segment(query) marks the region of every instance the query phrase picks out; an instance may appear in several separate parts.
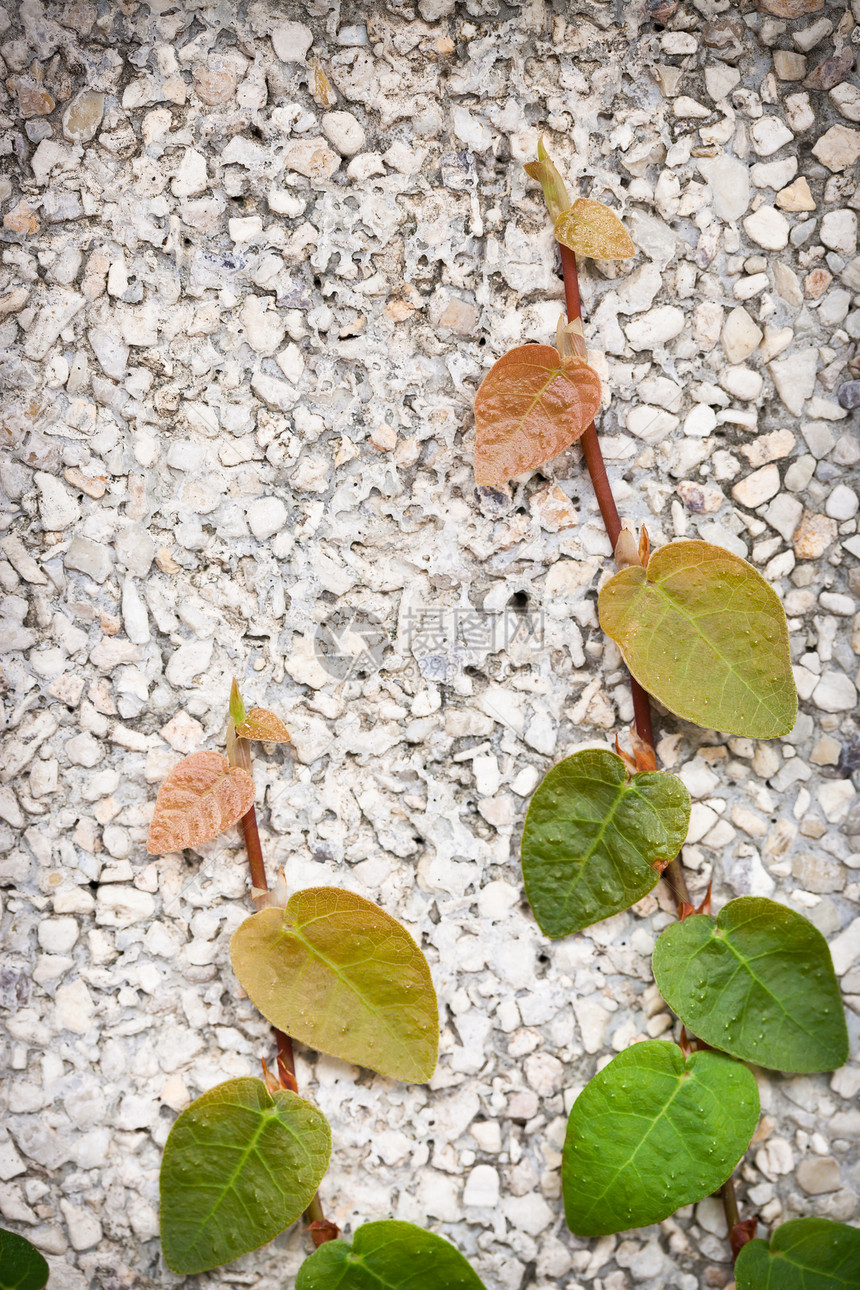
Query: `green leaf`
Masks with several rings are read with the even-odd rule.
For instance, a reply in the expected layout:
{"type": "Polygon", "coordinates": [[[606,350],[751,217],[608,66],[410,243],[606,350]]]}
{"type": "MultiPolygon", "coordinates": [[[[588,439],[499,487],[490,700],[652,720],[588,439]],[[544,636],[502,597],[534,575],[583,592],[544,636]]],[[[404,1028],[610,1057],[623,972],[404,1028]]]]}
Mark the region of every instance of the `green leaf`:
{"type": "Polygon", "coordinates": [[[819,1217],[807,1217],[787,1222],[776,1229],[769,1243],[759,1239],[749,1242],[742,1247],[735,1266],[737,1290],[855,1290],[860,1284],[860,1229],[819,1217]]]}
{"type": "Polygon", "coordinates": [[[848,1059],[848,1039],[843,1007],[826,940],[807,918],[785,906],[765,898],[745,897],[727,903],[717,918],[696,914],[666,928],[656,943],[652,966],[659,991],[686,1026],[705,1042],[746,1061],[787,1072],[807,1073],[834,1070],[848,1059]]]}
{"type": "Polygon", "coordinates": [[[310,1203],[326,1170],[331,1152],[331,1135],[327,1121],[316,1107],[287,1089],[270,1094],[261,1079],[243,1078],[224,1082],[195,1100],[177,1119],[167,1139],[160,1174],[161,1207],[160,1218],[162,1244],[166,1263],[175,1273],[192,1274],[220,1266],[268,1242],[296,1220],[310,1203]]]}
{"type": "Polygon", "coordinates": [[[679,778],[661,772],[639,773],[630,778],[623,760],[608,750],[587,750],[573,754],[549,771],[532,797],[524,828],[521,853],[526,892],[541,931],[553,938],[562,937],[629,907],[653,889],[663,868],[678,853],[686,837],[690,815],[690,796],[679,778]]]}
{"type": "Polygon", "coordinates": [[[524,168],[529,175],[541,184],[546,205],[551,219],[555,223],[559,216],[570,207],[570,200],[563,179],[545,149],[542,137],[538,143],[538,161],[525,164],[524,168]]]}
{"type": "Polygon", "coordinates": [[[705,727],[747,737],[766,738],[789,734],[796,718],[797,697],[792,675],[785,616],[776,592],[749,563],[724,549],[699,541],[680,541],[660,549],[651,558],[646,569],[634,565],[615,574],[599,592],[599,620],[605,632],[618,642],[630,671],[644,688],[676,715],[705,727]]]}
{"type": "Polygon", "coordinates": [[[0,1229],[0,1290],[41,1290],[46,1285],[49,1274],[49,1265],[40,1252],[22,1236],[4,1229],[0,1229]]]}
{"type": "Polygon", "coordinates": [[[237,682],[233,678],[229,700],[229,715],[236,727],[240,726],[245,720],[246,716],[246,711],[244,703],[239,690],[237,682]]]}
{"type": "Polygon", "coordinates": [[[562,1186],[567,1224],[576,1235],[592,1237],[648,1225],[670,1216],[676,1209],[711,1194],[727,1179],[751,1140],[760,1111],[756,1082],[747,1068],[720,1054],[700,1050],[686,1059],[674,1042],[644,1041],[622,1052],[589,1082],[571,1109],[563,1155],[562,1186]]]}
{"type": "Polygon", "coordinates": [[[416,1082],[431,1078],[438,1056],[438,1008],[429,968],[422,952],[403,926],[372,903],[352,893],[331,888],[312,888],[293,894],[284,910],[268,908],[247,919],[232,936],[231,956],[238,979],[257,1008],[274,1026],[324,1053],[367,1067],[391,1078],[416,1082]]]}
{"type": "Polygon", "coordinates": [[[367,1224],[357,1229],[351,1245],[345,1240],[328,1241],[304,1262],[297,1275],[296,1290],[444,1290],[484,1290],[483,1284],[457,1249],[446,1240],[406,1222],[382,1221],[367,1224]]]}

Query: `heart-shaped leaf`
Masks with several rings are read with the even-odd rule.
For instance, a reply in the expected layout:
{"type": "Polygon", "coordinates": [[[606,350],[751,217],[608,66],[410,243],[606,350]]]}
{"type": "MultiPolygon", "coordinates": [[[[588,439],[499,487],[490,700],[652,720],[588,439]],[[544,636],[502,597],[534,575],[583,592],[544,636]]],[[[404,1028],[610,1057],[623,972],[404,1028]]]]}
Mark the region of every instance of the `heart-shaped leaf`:
{"type": "Polygon", "coordinates": [[[623,1051],[589,1082],[571,1109],[563,1153],[562,1186],[567,1224],[576,1235],[592,1237],[648,1225],[670,1216],[677,1208],[704,1198],[723,1184],[748,1146],[758,1121],[759,1100],[756,1082],[747,1068],[721,1054],[699,1051],[686,1058],[672,1042],[645,1041],[623,1051]]]}
{"type": "Polygon", "coordinates": [[[727,904],[717,918],[696,914],[666,928],[657,941],[653,957],[655,979],[660,992],[685,1025],[703,1041],[738,1058],[781,1071],[807,1073],[834,1070],[848,1059],[848,1039],[844,1012],[827,942],[809,920],[783,905],[765,898],[743,897],[727,904]]]}
{"type": "Polygon", "coordinates": [[[147,843],[148,853],[159,854],[199,846],[218,835],[240,819],[254,803],[254,783],[250,773],[239,767],[232,767],[222,754],[212,751],[201,751],[183,758],[170,773],[159,789],[147,843]]]}
{"type": "Polygon", "coordinates": [[[274,743],[289,742],[291,737],[284,724],[278,716],[269,710],[261,708],[253,708],[248,710],[243,721],[236,728],[236,734],[244,739],[256,740],[274,743]]]}
{"type": "Polygon", "coordinates": [[[690,815],[690,795],[680,779],[663,772],[629,775],[622,759],[608,750],[587,750],[571,755],[548,772],[532,797],[525,823],[521,851],[523,875],[527,896],[542,932],[553,938],[562,937],[629,907],[654,888],[664,867],[678,853],[686,838],[690,815]]]}
{"type": "Polygon", "coordinates": [[[326,1170],[331,1152],[331,1133],[326,1119],[314,1105],[286,1089],[270,1094],[261,1079],[243,1078],[224,1082],[195,1100],[177,1119],[167,1139],[160,1172],[160,1228],[165,1260],[172,1271],[187,1275],[218,1267],[270,1241],[299,1217],[311,1201],[326,1170]]]}
{"type": "Polygon", "coordinates": [[[40,1252],[22,1236],[0,1228],[0,1290],[43,1290],[49,1275],[49,1265],[40,1252]]]}
{"type": "Polygon", "coordinates": [[[426,959],[404,927],[372,903],[352,893],[331,888],[312,888],[293,894],[283,910],[268,907],[244,921],[231,938],[231,958],[240,983],[261,1013],[277,1028],[324,1053],[364,1066],[392,1078],[413,1082],[430,1079],[438,1056],[438,1012],[435,992],[426,959]]]}
{"type": "Polygon", "coordinates": [[[409,1223],[390,1220],[365,1224],[355,1232],[351,1246],[345,1239],[325,1243],[301,1265],[296,1282],[296,1290],[439,1290],[484,1290],[483,1284],[458,1250],[446,1240],[409,1223]]]}
{"type": "Polygon", "coordinates": [[[579,198],[570,209],[561,213],[555,223],[554,230],[556,239],[580,256],[608,260],[631,258],[636,254],[634,243],[619,219],[611,209],[602,203],[586,198],[579,198]]]}
{"type": "Polygon", "coordinates": [[[497,486],[526,471],[545,464],[579,439],[599,411],[601,392],[600,381],[596,372],[583,362],[563,363],[558,351],[552,346],[530,344],[512,349],[494,364],[480,386],[475,401],[476,438],[475,477],[479,485],[497,486]]]}
{"type": "Polygon", "coordinates": [[[776,1229],[769,1242],[758,1239],[749,1242],[742,1247],[735,1266],[737,1290],[856,1290],[860,1283],[860,1229],[822,1218],[806,1217],[785,1223],[776,1229]]]}
{"type": "Polygon", "coordinates": [[[785,615],[776,592],[750,564],[725,549],[700,541],[679,541],[652,554],[646,569],[638,565],[623,569],[605,584],[599,594],[600,625],[620,646],[629,670],[642,686],[676,715],[705,727],[753,738],[769,738],[787,734],[793,727],[797,710],[797,697],[792,674],[785,615]]]}

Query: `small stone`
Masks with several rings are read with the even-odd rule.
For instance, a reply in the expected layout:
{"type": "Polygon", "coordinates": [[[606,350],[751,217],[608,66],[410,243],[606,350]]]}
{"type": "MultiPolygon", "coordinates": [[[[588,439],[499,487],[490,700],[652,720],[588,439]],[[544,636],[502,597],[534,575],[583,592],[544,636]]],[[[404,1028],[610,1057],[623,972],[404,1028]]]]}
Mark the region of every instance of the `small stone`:
{"type": "Polygon", "coordinates": [[[818,350],[812,348],[796,352],[786,359],[771,362],[768,366],[768,370],[773,380],[778,394],[786,408],[795,416],[801,416],[804,404],[813,394],[818,362],[818,350]]]}
{"type": "Polygon", "coordinates": [[[54,1002],[54,1023],[57,1030],[65,1030],[79,1034],[85,1034],[93,1023],[95,1009],[92,998],[84,981],[79,978],[72,982],[61,984],[56,991],[54,1002]]]}
{"type": "Polygon", "coordinates": [[[286,507],[281,499],[276,497],[264,497],[256,499],[249,504],[246,512],[249,526],[255,538],[259,541],[266,541],[284,529],[287,521],[288,512],[286,507]]]}
{"type": "Polygon", "coordinates": [[[832,276],[826,269],[816,268],[806,275],[803,284],[804,296],[808,299],[818,299],[826,292],[832,281],[832,276]]]}
{"type": "Polygon", "coordinates": [[[752,165],[750,172],[751,178],[756,187],[779,189],[787,185],[796,176],[798,167],[797,157],[790,156],[782,159],[768,163],[759,162],[752,165]]]}
{"type": "Polygon", "coordinates": [[[782,250],[788,245],[790,226],[784,215],[774,207],[765,205],[760,207],[743,221],[744,228],[750,238],[757,244],[768,250],[782,250]]]}
{"type": "Polygon", "coordinates": [[[824,8],[825,0],[756,0],[756,6],[760,11],[776,17],[790,20],[810,15],[819,12],[824,8]]]}
{"type": "MultiPolygon", "coordinates": [[[[750,465],[757,468],[770,462],[780,460],[790,455],[796,444],[796,437],[788,429],[780,429],[760,436],[752,442],[741,446],[740,451],[747,459],[750,465]]],[[[797,518],[799,521],[800,513],[799,509],[797,518]]]]}
{"type": "Polygon", "coordinates": [[[841,1173],[839,1165],[833,1157],[816,1157],[810,1156],[800,1162],[795,1172],[796,1179],[801,1188],[809,1195],[820,1195],[838,1191],[841,1186],[841,1173]]]}
{"type": "Polygon", "coordinates": [[[739,84],[741,77],[739,70],[720,63],[704,67],[704,73],[705,81],[708,94],[715,103],[720,103],[739,84]]]}
{"type": "Polygon", "coordinates": [[[825,505],[825,511],[827,515],[841,522],[854,518],[860,508],[860,501],[856,492],[846,485],[838,483],[830,494],[825,505]]]}
{"type": "Polygon", "coordinates": [[[854,66],[854,54],[850,45],[846,45],[843,49],[833,54],[817,65],[804,82],[805,87],[819,91],[831,91],[845,81],[854,66]]]}
{"type": "Polygon", "coordinates": [[[806,56],[801,53],[779,49],[774,51],[773,55],[774,69],[777,76],[780,80],[790,82],[801,81],[806,74],[807,64],[806,56]]]}
{"type": "Polygon", "coordinates": [[[187,197],[199,195],[205,191],[209,185],[206,160],[203,154],[192,148],[187,147],[171,181],[171,190],[176,197],[187,197]]]}
{"type": "Polygon", "coordinates": [[[313,43],[313,35],[309,27],[302,23],[289,21],[276,23],[271,32],[271,38],[274,51],[279,60],[285,63],[305,63],[308,52],[313,43]]]}
{"type": "Polygon", "coordinates": [[[837,538],[837,523],[831,517],[804,511],[801,521],[795,533],[793,542],[795,555],[800,559],[818,559],[837,538]]]}
{"type": "Polygon", "coordinates": [[[842,115],[855,122],[860,122],[860,87],[853,83],[844,82],[831,91],[830,98],[842,115]]]}
{"type": "Polygon", "coordinates": [[[748,166],[724,153],[714,159],[703,159],[699,161],[699,168],[709,184],[712,194],[712,208],[717,217],[730,223],[740,218],[748,208],[750,197],[750,182],[748,166]]]}
{"type": "Polygon", "coordinates": [[[87,334],[88,340],[105,375],[115,380],[120,380],[125,376],[129,353],[129,348],[114,331],[105,327],[92,327],[87,334]]]}
{"type": "Polygon", "coordinates": [[[747,402],[754,401],[761,395],[764,383],[762,375],[758,372],[746,367],[738,365],[725,368],[720,374],[719,383],[722,388],[735,397],[747,402]]]}
{"type": "Polygon", "coordinates": [[[63,136],[69,141],[75,143],[87,142],[95,136],[102,121],[104,112],[105,97],[103,93],[89,89],[84,89],[77,94],[65,108],[62,119],[63,136]]]}
{"type": "Polygon", "coordinates": [[[80,517],[80,508],[76,500],[62,482],[53,475],[41,471],[35,473],[35,481],[39,495],[39,515],[45,530],[51,532],[60,531],[77,522],[80,517]]]}
{"type": "Polygon", "coordinates": [[[845,885],[845,876],[843,867],[840,862],[827,857],[810,853],[805,853],[794,858],[792,862],[792,876],[796,878],[803,890],[818,894],[823,894],[841,891],[845,885]]]}
{"type": "Polygon", "coordinates": [[[36,233],[40,227],[40,222],[33,210],[23,198],[4,216],[3,227],[9,231],[25,235],[36,233]]]}
{"type": "Polygon", "coordinates": [[[860,407],[860,380],[851,380],[840,385],[837,392],[837,396],[840,406],[849,411],[860,407]]]}
{"type": "Polygon", "coordinates": [[[196,678],[207,671],[211,660],[214,644],[210,639],[189,642],[179,646],[171,655],[165,668],[165,677],[169,683],[179,689],[186,689],[192,686],[196,678]]]}
{"type": "Polygon", "coordinates": [[[17,95],[19,112],[24,119],[47,116],[53,111],[56,105],[53,97],[40,82],[27,77],[15,80],[15,90],[17,95]]]}
{"type": "Polygon", "coordinates": [[[792,31],[792,38],[796,46],[804,52],[808,52],[833,31],[833,23],[827,18],[821,18],[807,27],[797,28],[792,31]]]}
{"type": "Polygon", "coordinates": [[[553,484],[533,494],[529,503],[531,514],[537,518],[542,528],[549,532],[558,532],[566,528],[576,527],[578,520],[577,511],[559,485],[553,484]]]}
{"type": "Polygon", "coordinates": [[[64,568],[82,572],[99,584],[104,583],[111,574],[113,567],[110,549],[103,543],[76,534],[70,543],[63,560],[64,568]]]}
{"type": "Polygon", "coordinates": [[[101,1223],[92,1210],[86,1207],[75,1205],[63,1198],[60,1202],[60,1208],[65,1219],[71,1245],[77,1251],[83,1251],[89,1249],[98,1244],[103,1234],[101,1223]]]}
{"type": "Polygon", "coordinates": [[[695,514],[706,514],[718,511],[726,499],[723,491],[715,485],[685,480],[678,484],[677,492],[688,509],[695,514]]]}
{"type": "Polygon", "coordinates": [[[857,249],[857,232],[858,228],[857,215],[849,209],[828,210],[822,218],[819,233],[820,239],[825,246],[843,256],[853,257],[857,249]]]}
{"type": "Polygon", "coordinates": [[[729,313],[722,330],[721,337],[722,348],[728,361],[732,363],[742,362],[751,356],[759,346],[763,337],[763,333],[751,316],[742,306],[738,306],[729,313]]]}
{"type": "Polygon", "coordinates": [[[253,294],[246,296],[240,315],[246,341],[255,352],[267,356],[273,355],[282,345],[286,330],[286,322],[279,314],[272,297],[253,294]]]}
{"type": "Polygon", "coordinates": [[[778,192],[775,200],[778,207],[789,212],[812,211],[816,209],[816,204],[810,191],[808,182],[805,177],[800,177],[778,192]]]}
{"type": "Polygon", "coordinates": [[[746,507],[751,508],[757,507],[776,495],[780,487],[780,479],[778,467],[774,464],[769,464],[752,473],[732,488],[732,495],[737,502],[746,507]]]}
{"type": "Polygon", "coordinates": [[[804,132],[815,123],[815,114],[810,103],[808,94],[804,92],[786,96],[784,104],[787,119],[792,131],[796,134],[804,132]]]}
{"type": "Polygon", "coordinates": [[[823,711],[833,713],[854,710],[857,702],[857,692],[852,680],[844,673],[829,669],[823,675],[812,694],[813,702],[823,711]]]}
{"type": "Polygon", "coordinates": [[[477,1207],[494,1209],[498,1206],[500,1193],[500,1180],[498,1172],[495,1168],[489,1165],[476,1165],[469,1173],[463,1193],[463,1205],[477,1207]]]}
{"type": "Polygon", "coordinates": [[[750,136],[756,153],[760,156],[770,156],[786,144],[793,141],[794,137],[792,132],[779,117],[772,116],[763,116],[754,122],[750,128],[750,136]]]}
{"type": "Polygon", "coordinates": [[[237,85],[237,78],[233,73],[225,68],[214,68],[198,63],[192,70],[192,79],[196,95],[207,105],[216,106],[226,103],[234,97],[237,85]]]}
{"type": "Polygon", "coordinates": [[[831,171],[840,172],[854,165],[860,157],[860,132],[841,125],[834,125],[821,136],[812,149],[813,154],[831,171]]]}
{"type": "Polygon", "coordinates": [[[285,167],[287,171],[291,170],[315,180],[328,179],[340,166],[340,157],[319,138],[304,138],[289,141],[284,152],[285,167]]]}
{"type": "Polygon", "coordinates": [[[382,423],[374,429],[369,437],[369,441],[376,450],[382,452],[391,452],[397,447],[397,432],[393,427],[385,423],[382,423]]]}
{"type": "Polygon", "coordinates": [[[363,150],[366,140],[366,134],[362,125],[352,113],[345,111],[336,111],[323,114],[321,122],[323,131],[330,143],[342,156],[351,157],[363,150]]]}

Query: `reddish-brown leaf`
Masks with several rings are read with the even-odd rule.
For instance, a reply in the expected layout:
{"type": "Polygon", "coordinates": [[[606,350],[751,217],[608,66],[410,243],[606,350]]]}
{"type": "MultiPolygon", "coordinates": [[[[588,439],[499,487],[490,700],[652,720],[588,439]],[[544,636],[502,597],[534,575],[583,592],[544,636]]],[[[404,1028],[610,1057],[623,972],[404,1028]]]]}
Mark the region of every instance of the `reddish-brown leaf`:
{"type": "Polygon", "coordinates": [[[244,720],[236,728],[236,734],[242,738],[277,743],[290,742],[290,735],[280,718],[271,711],[260,708],[253,708],[248,710],[244,720]]]}
{"type": "Polygon", "coordinates": [[[185,757],[170,773],[159,790],[146,847],[150,854],[159,854],[198,846],[218,835],[240,819],[254,804],[254,784],[251,775],[244,769],[230,766],[223,754],[204,750],[185,757]]]}
{"type": "Polygon", "coordinates": [[[475,400],[476,435],[475,472],[477,484],[497,486],[523,472],[543,465],[578,440],[596,415],[600,404],[601,387],[597,373],[585,363],[563,364],[557,349],[544,345],[525,345],[508,352],[493,366],[481,385],[475,400]]]}
{"type": "Polygon", "coordinates": [[[616,214],[602,203],[586,198],[580,198],[556,220],[554,230],[556,239],[580,256],[608,260],[631,258],[636,254],[634,243],[616,214]]]}

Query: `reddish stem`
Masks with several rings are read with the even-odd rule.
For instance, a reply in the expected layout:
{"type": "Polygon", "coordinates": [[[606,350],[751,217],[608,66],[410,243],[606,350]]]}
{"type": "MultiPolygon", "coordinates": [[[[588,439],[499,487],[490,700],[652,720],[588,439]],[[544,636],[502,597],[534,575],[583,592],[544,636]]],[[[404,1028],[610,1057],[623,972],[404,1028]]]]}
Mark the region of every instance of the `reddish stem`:
{"type": "MultiPolygon", "coordinates": [[[[595,494],[609,539],[614,551],[621,529],[621,523],[599,442],[596,426],[593,421],[580,440],[595,494]]],[[[720,1191],[734,1260],[742,1245],[755,1235],[756,1219],[740,1222],[733,1178],[729,1176],[720,1191]]],[[[581,304],[576,257],[572,250],[560,244],[566,304],[569,322],[581,318],[581,304]]],[[[636,729],[640,737],[655,749],[649,695],[631,675],[631,685],[636,729]]],[[[662,875],[673,896],[679,916],[691,907],[690,896],[680,858],[676,856],[666,868],[662,875]]]]}
{"type": "MultiPolygon", "coordinates": [[[[613,551],[621,531],[621,521],[608,476],[595,423],[592,422],[581,437],[580,441],[596,498],[613,551]]],[[[559,243],[563,273],[566,308],[569,321],[582,320],[581,303],[576,256],[571,249],[559,243]]],[[[631,675],[630,680],[636,730],[640,738],[655,750],[649,695],[631,675]]],[[[662,874],[678,907],[691,901],[680,859],[676,856],[662,874]]]]}
{"type": "MultiPolygon", "coordinates": [[[[253,804],[241,820],[252,885],[256,894],[269,891],[255,808],[253,804]]],[[[281,1087],[293,1092],[298,1092],[291,1036],[273,1026],[277,1049],[277,1071],[281,1087]]],[[[304,1215],[316,1247],[339,1236],[339,1228],[325,1218],[318,1192],[313,1198],[304,1215]]],[[[227,754],[230,765],[239,765],[250,772],[251,759],[247,741],[237,737],[231,718],[227,741],[227,754]]]]}

